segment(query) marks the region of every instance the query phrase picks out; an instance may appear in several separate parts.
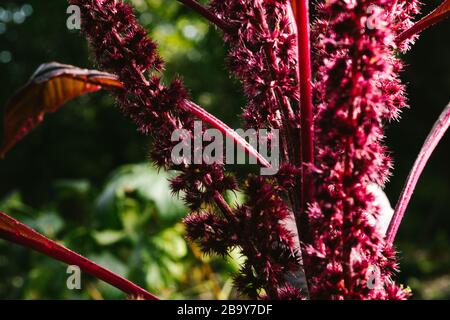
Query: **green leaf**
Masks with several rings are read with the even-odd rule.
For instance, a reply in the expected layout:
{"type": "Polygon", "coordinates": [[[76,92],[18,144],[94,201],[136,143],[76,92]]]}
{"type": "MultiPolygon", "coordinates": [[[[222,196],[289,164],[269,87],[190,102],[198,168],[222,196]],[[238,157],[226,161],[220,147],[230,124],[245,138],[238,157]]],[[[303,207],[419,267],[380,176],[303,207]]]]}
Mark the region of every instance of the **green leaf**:
{"type": "Polygon", "coordinates": [[[109,215],[113,214],[120,215],[117,208],[123,208],[124,204],[130,205],[130,202],[126,202],[131,196],[140,198],[142,205],[148,202],[154,203],[158,220],[169,223],[177,220],[184,215],[185,209],[181,201],[172,195],[170,190],[170,186],[168,181],[169,175],[164,172],[158,172],[148,164],[139,164],[137,165],[127,165],[117,170],[110,179],[105,189],[98,198],[96,202],[96,207],[100,213],[109,215]]]}
{"type": "Polygon", "coordinates": [[[106,246],[114,244],[121,240],[125,237],[125,233],[121,231],[110,230],[106,230],[104,231],[94,232],[93,235],[94,238],[99,245],[106,246]]]}

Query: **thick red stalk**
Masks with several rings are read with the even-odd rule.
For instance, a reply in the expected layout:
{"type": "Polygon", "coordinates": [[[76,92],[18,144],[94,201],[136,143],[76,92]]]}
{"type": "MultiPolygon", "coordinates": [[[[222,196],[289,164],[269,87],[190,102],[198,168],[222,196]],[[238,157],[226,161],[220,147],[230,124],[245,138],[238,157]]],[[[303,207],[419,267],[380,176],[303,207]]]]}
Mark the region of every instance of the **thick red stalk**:
{"type": "Polygon", "coordinates": [[[88,274],[104,281],[126,293],[132,296],[143,298],[149,300],[160,300],[156,297],[142,288],[120,276],[100,266],[80,255],[49,239],[16,220],[0,212],[0,238],[4,239],[22,246],[32,249],[69,265],[75,265],[88,274]]]}
{"type": "Polygon", "coordinates": [[[445,0],[434,10],[429,14],[416,23],[410,28],[401,33],[395,40],[396,43],[399,44],[417,34],[418,34],[429,27],[441,21],[450,16],[450,0],[445,0]]]}
{"type": "Polygon", "coordinates": [[[310,40],[309,9],[308,0],[296,0],[294,10],[296,16],[298,47],[298,76],[299,82],[300,104],[301,126],[301,152],[302,174],[302,212],[306,211],[308,203],[311,201],[313,194],[313,185],[311,177],[309,173],[310,165],[314,164],[313,127],[313,114],[312,91],[311,61],[310,40]]]}
{"type": "Polygon", "coordinates": [[[229,32],[232,28],[232,26],[221,19],[214,14],[209,10],[195,0],[177,0],[197,12],[205,18],[214,24],[225,32],[229,32]]]}
{"type": "Polygon", "coordinates": [[[429,134],[410,173],[397,205],[392,219],[386,234],[386,239],[387,243],[392,244],[394,240],[408,205],[419,179],[428,161],[438,144],[450,126],[450,102],[442,113],[429,134]]]}

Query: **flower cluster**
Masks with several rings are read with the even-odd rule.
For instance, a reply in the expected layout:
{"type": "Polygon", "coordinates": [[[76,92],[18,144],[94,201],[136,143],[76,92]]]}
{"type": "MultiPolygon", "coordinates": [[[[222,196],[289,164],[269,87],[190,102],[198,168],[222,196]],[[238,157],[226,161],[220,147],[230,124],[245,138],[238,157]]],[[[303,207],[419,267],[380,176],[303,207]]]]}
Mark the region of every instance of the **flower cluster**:
{"type": "MultiPolygon", "coordinates": [[[[278,186],[286,192],[285,202],[291,204],[288,216],[279,222],[284,223],[288,220],[295,220],[295,216],[299,216],[301,187],[300,176],[300,121],[297,64],[296,26],[292,10],[289,1],[285,0],[266,1],[260,0],[245,0],[241,1],[231,0],[214,0],[210,2],[210,10],[231,26],[231,31],[224,32],[224,41],[229,44],[228,65],[231,74],[242,83],[247,99],[247,105],[243,113],[243,118],[246,126],[254,129],[263,128],[275,128],[280,130],[280,146],[282,166],[278,174],[278,186]]],[[[293,287],[294,292],[303,286],[297,285],[293,287]]],[[[303,272],[300,264],[296,271],[303,272]]],[[[293,228],[296,232],[297,226],[294,221],[293,228]]]]}
{"type": "Polygon", "coordinates": [[[299,289],[291,286],[290,279],[294,278],[299,268],[299,252],[297,252],[293,233],[279,221],[286,221],[291,214],[283,199],[284,191],[271,179],[252,176],[247,180],[245,191],[247,199],[246,203],[238,208],[233,216],[223,218],[211,213],[202,213],[188,217],[185,222],[190,239],[200,243],[204,252],[224,255],[233,248],[239,248],[246,259],[239,275],[235,277],[235,282],[240,291],[252,298],[260,297],[263,291],[272,299],[298,298],[302,296],[299,289]]]}
{"type": "Polygon", "coordinates": [[[374,201],[374,196],[367,188],[372,182],[383,186],[389,175],[391,162],[382,143],[384,121],[397,117],[399,110],[406,105],[402,87],[399,81],[400,62],[394,57],[395,51],[393,22],[389,15],[396,1],[385,0],[348,2],[331,0],[320,5],[318,12],[320,19],[316,22],[315,31],[320,39],[316,51],[321,57],[316,64],[321,61],[316,73],[315,94],[318,109],[316,118],[317,154],[316,194],[309,210],[310,229],[312,236],[311,242],[305,244],[307,254],[303,257],[308,276],[310,295],[315,298],[336,299],[381,299],[402,298],[408,295],[389,278],[395,269],[395,259],[390,248],[386,248],[382,234],[370,222],[369,215],[376,219],[383,213],[374,201]],[[377,24],[370,25],[370,18],[377,24]],[[376,278],[376,287],[371,281],[376,278]]]}
{"type": "Polygon", "coordinates": [[[212,252],[224,255],[231,248],[238,247],[247,259],[240,275],[236,276],[236,283],[243,293],[256,297],[262,296],[264,291],[268,298],[277,298],[300,297],[300,292],[288,283],[288,274],[298,269],[298,254],[293,243],[293,235],[284,227],[283,220],[291,213],[280,195],[281,190],[259,178],[250,178],[247,188],[249,203],[237,209],[232,209],[225,200],[224,195],[227,191],[236,190],[238,186],[233,176],[226,172],[222,164],[206,165],[193,165],[188,163],[174,164],[171,160],[171,152],[175,144],[171,140],[172,133],[179,128],[194,134],[194,118],[190,108],[192,104],[187,99],[186,91],[180,81],[176,80],[168,86],[163,86],[157,73],[162,69],[162,61],[156,52],[156,44],[147,38],[145,30],[137,23],[130,6],[120,1],[112,0],[69,0],[70,4],[79,5],[82,15],[82,30],[89,40],[96,59],[102,68],[118,76],[124,88],[114,92],[122,110],[137,124],[139,131],[152,137],[151,159],[157,166],[178,171],[178,175],[170,181],[173,192],[182,195],[186,203],[193,213],[185,219],[188,238],[199,241],[206,252],[212,252]],[[211,213],[202,213],[205,208],[209,209],[211,213]]]}
{"type": "Polygon", "coordinates": [[[248,103],[242,115],[248,128],[280,128],[282,163],[278,176],[270,178],[249,176],[242,188],[246,196],[245,203],[234,208],[227,203],[224,194],[239,189],[236,179],[227,172],[222,164],[207,165],[175,164],[171,163],[172,133],[177,129],[185,129],[193,136],[194,114],[181,81],[176,80],[166,87],[161,82],[157,72],[162,71],[162,62],[156,52],[156,44],[146,37],[145,31],[136,21],[129,5],[117,0],[68,0],[81,8],[83,30],[101,67],[117,75],[125,88],[115,92],[123,111],[133,119],[141,132],[153,138],[151,158],[159,167],[176,170],[180,173],[170,181],[173,192],[182,195],[192,213],[184,219],[188,238],[199,243],[205,253],[223,255],[236,248],[245,256],[245,262],[234,281],[241,292],[252,298],[297,299],[406,299],[409,293],[391,279],[397,268],[395,252],[384,240],[384,235],[374,223],[383,214],[369,186],[383,186],[389,177],[392,162],[383,143],[383,125],[396,118],[407,103],[399,75],[403,66],[396,53],[407,48],[411,40],[398,45],[393,39],[411,25],[411,20],[418,11],[417,0],[365,0],[351,1],[333,0],[321,1],[316,6],[316,19],[313,24],[312,62],[314,83],[315,163],[306,169],[301,165],[299,89],[297,46],[297,32],[290,3],[286,0],[212,0],[208,10],[195,3],[195,8],[227,26],[223,37],[229,45],[228,65],[232,74],[242,82],[248,103]],[[302,211],[300,177],[306,174],[313,176],[315,187],[309,207],[302,211]],[[308,219],[293,221],[306,210],[308,219]],[[299,282],[306,277],[308,293],[299,282]]]}
{"type": "MultiPolygon", "coordinates": [[[[391,21],[391,30],[397,35],[410,28],[414,24],[413,21],[414,17],[420,13],[420,2],[417,0],[399,0],[394,3],[390,12],[389,17],[391,21]]],[[[415,34],[412,38],[408,39],[399,45],[399,49],[402,51],[407,51],[417,38],[419,36],[415,34]]]]}
{"type": "Polygon", "coordinates": [[[175,169],[182,172],[179,178],[176,191],[186,191],[185,201],[191,206],[196,208],[205,203],[211,203],[211,198],[202,191],[202,186],[206,186],[209,191],[222,193],[235,188],[233,178],[225,174],[222,166],[190,166],[186,164],[174,165],[171,160],[171,152],[175,144],[171,139],[172,133],[177,129],[193,130],[194,117],[187,111],[187,96],[186,91],[180,81],[176,80],[168,86],[162,85],[157,73],[162,69],[162,61],[156,51],[156,44],[147,37],[147,33],[137,22],[129,5],[120,1],[110,0],[70,0],[70,3],[80,6],[82,17],[82,30],[89,40],[96,58],[101,67],[117,75],[124,86],[124,90],[118,90],[115,95],[123,111],[135,122],[142,133],[151,135],[153,142],[151,157],[154,163],[160,167],[175,169]],[[149,73],[149,80],[145,77],[145,73],[149,73]]]}
{"type": "Polygon", "coordinates": [[[289,110],[298,103],[298,97],[296,76],[295,35],[289,18],[288,18],[286,1],[274,1],[252,0],[238,1],[228,0],[222,1],[211,1],[211,8],[218,16],[223,18],[237,28],[233,32],[224,34],[225,39],[230,45],[228,63],[230,71],[242,82],[248,101],[248,105],[244,113],[244,118],[249,126],[254,128],[281,127],[280,112],[289,110]]]}
{"type": "Polygon", "coordinates": [[[292,19],[288,2],[284,0],[271,1],[255,0],[236,1],[232,0],[215,0],[210,3],[211,10],[234,27],[233,32],[224,33],[224,39],[230,46],[228,56],[228,64],[230,72],[242,83],[248,102],[243,114],[244,121],[248,128],[276,128],[281,130],[283,134],[282,145],[283,151],[282,155],[286,161],[297,158],[299,133],[295,128],[299,128],[298,103],[299,95],[296,68],[296,44],[295,23],[292,19]]]}

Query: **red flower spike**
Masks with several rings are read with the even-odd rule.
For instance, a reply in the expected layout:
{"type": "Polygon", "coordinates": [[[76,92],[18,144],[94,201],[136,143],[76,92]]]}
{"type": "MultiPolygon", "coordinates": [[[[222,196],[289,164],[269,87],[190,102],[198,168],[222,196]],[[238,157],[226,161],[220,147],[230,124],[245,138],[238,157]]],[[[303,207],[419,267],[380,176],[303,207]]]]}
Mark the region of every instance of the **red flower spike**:
{"type": "MultiPolygon", "coordinates": [[[[171,180],[172,192],[181,194],[193,214],[184,219],[189,239],[199,242],[204,252],[225,255],[231,248],[239,247],[246,260],[234,281],[240,292],[254,299],[407,299],[411,293],[391,280],[398,267],[392,242],[416,183],[429,157],[450,124],[450,112],[447,108],[430,135],[414,167],[398,205],[386,238],[380,226],[384,212],[375,190],[380,190],[389,177],[392,164],[382,138],[385,122],[397,119],[407,103],[399,75],[403,67],[396,50],[406,51],[422,29],[449,15],[449,0],[414,26],[412,22],[420,9],[416,0],[362,0],[354,1],[326,0],[316,3],[317,16],[311,27],[313,41],[310,45],[308,0],[212,0],[208,9],[194,0],[179,0],[222,29],[225,41],[229,44],[228,65],[232,74],[242,82],[248,102],[243,114],[246,126],[255,129],[280,129],[281,168],[275,177],[249,177],[245,182],[246,201],[235,209],[229,206],[223,194],[239,188],[234,176],[226,172],[222,164],[208,165],[172,164],[171,154],[174,144],[169,138],[175,129],[184,129],[193,137],[196,117],[231,138],[264,167],[270,164],[253,148],[223,123],[189,100],[182,82],[177,79],[167,86],[161,83],[159,73],[163,67],[156,45],[137,22],[129,5],[117,0],[68,0],[81,8],[82,30],[89,40],[97,61],[121,85],[111,88],[124,112],[135,122],[140,132],[152,136],[154,143],[151,152],[151,160],[161,168],[177,170],[179,174],[171,180]]],[[[8,220],[4,217],[2,236],[52,255],[43,246],[23,241],[6,227],[8,220]]],[[[17,127],[9,140],[17,140],[17,127]]],[[[30,117],[39,118],[42,114],[33,112],[30,117]]]]}

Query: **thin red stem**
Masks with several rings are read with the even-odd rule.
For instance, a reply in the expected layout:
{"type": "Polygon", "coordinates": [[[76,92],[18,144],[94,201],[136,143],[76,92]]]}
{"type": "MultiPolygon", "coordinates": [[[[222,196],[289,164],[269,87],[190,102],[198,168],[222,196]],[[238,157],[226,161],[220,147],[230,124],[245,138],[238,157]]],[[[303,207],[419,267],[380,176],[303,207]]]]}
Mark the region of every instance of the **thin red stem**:
{"type": "Polygon", "coordinates": [[[450,0],[446,0],[434,10],[429,14],[413,25],[412,27],[398,35],[395,41],[398,45],[399,44],[417,34],[418,34],[429,27],[445,19],[450,16],[450,0]]]}
{"type": "Polygon", "coordinates": [[[307,209],[307,205],[311,200],[313,196],[313,185],[311,177],[309,173],[309,167],[314,164],[314,149],[313,142],[314,138],[313,127],[313,113],[312,90],[310,39],[309,11],[308,0],[296,0],[296,9],[295,7],[298,39],[298,76],[299,82],[300,104],[301,126],[301,152],[302,174],[302,213],[307,209]]]}
{"type": "Polygon", "coordinates": [[[186,100],[185,106],[191,114],[210,125],[213,129],[214,128],[218,130],[230,138],[248,154],[253,157],[256,158],[259,164],[267,168],[271,167],[270,163],[256,150],[243,138],[219,119],[212,115],[202,108],[191,101],[186,100]]]}
{"type": "Polygon", "coordinates": [[[126,293],[132,296],[143,298],[149,300],[160,300],[156,297],[142,288],[120,276],[100,266],[80,255],[49,239],[16,220],[0,212],[0,238],[4,239],[22,246],[32,249],[69,265],[76,265],[84,272],[104,281],[126,293]]]}
{"type": "Polygon", "coordinates": [[[231,24],[228,23],[224,21],[214,14],[209,10],[195,0],[177,0],[188,7],[189,7],[201,15],[209,21],[214,24],[225,32],[229,32],[233,29],[231,24]]]}
{"type": "Polygon", "coordinates": [[[407,208],[419,179],[430,157],[448,129],[450,125],[450,102],[442,113],[432,129],[423,146],[407,179],[407,181],[395,209],[394,214],[386,234],[386,239],[387,243],[392,244],[394,240],[407,208]]]}

